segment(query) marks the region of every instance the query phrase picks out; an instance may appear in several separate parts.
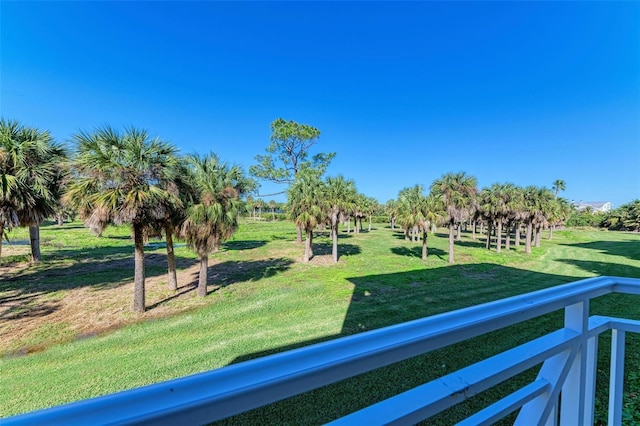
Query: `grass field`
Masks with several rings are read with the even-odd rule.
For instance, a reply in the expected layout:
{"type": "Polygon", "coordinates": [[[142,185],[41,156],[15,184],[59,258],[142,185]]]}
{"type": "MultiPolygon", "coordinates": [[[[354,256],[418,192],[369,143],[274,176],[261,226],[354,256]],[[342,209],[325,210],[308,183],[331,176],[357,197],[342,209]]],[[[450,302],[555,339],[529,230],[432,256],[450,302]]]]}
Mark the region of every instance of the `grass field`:
{"type": "MultiPolygon", "coordinates": [[[[11,236],[15,244],[3,247],[0,288],[0,404],[0,417],[165,380],[312,343],[598,275],[640,276],[640,234],[562,230],[527,257],[522,247],[500,254],[485,250],[483,238],[474,241],[466,234],[456,245],[456,265],[447,265],[445,231],[429,237],[430,255],[425,263],[420,258],[420,243],[411,243],[382,223],[369,232],[340,235],[341,262],[334,265],[330,258],[331,242],[325,235],[314,239],[316,256],[309,264],[300,263],[304,247],[295,243],[295,228],[288,222],[248,222],[210,261],[208,297],[196,298],[197,266],[194,255],[183,246],[177,248],[180,287],[177,293],[166,291],[166,258],[162,243],[151,241],[147,248],[147,312],[139,316],[132,313],[133,247],[128,228],[109,228],[101,239],[90,235],[80,224],[42,227],[42,249],[46,262],[35,267],[26,265],[28,246],[20,243],[29,237],[23,229],[11,236]]],[[[318,424],[348,413],[562,326],[559,312],[373,372],[230,419],[227,423],[318,424]]],[[[508,391],[531,375],[531,371],[442,415],[434,423],[449,424],[508,391]]],[[[611,295],[594,301],[591,312],[640,319],[638,297],[611,295]]],[[[628,335],[627,372],[640,372],[640,337],[628,335]]],[[[640,414],[640,400],[632,395],[640,389],[640,376],[627,381],[627,419],[640,414]]],[[[605,406],[608,342],[599,345],[604,362],[599,370],[599,406],[605,406]]]]}

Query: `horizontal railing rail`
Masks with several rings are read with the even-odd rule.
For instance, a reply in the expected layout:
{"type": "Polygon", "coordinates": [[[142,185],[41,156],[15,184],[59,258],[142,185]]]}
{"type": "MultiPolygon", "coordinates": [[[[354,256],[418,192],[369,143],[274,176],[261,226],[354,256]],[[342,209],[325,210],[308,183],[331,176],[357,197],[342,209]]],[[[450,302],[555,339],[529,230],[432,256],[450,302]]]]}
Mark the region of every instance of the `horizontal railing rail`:
{"type": "Polygon", "coordinates": [[[4,419],[2,425],[27,424],[67,425],[72,423],[93,424],[202,424],[221,419],[484,334],[565,308],[565,327],[549,334],[337,420],[336,424],[388,423],[411,424],[427,418],[531,367],[544,363],[535,381],[469,418],[465,424],[488,424],[519,409],[519,424],[530,424],[533,417],[541,424],[549,424],[558,415],[558,398],[562,390],[560,419],[571,425],[579,418],[587,424],[593,417],[593,397],[595,393],[595,364],[598,334],[609,329],[614,329],[614,353],[612,357],[610,423],[619,419],[622,402],[622,379],[624,372],[624,332],[640,332],[640,322],[630,319],[589,317],[589,300],[611,293],[640,294],[640,279],[613,277],[599,277],[579,281],[333,340],[173,380],[4,419]]]}

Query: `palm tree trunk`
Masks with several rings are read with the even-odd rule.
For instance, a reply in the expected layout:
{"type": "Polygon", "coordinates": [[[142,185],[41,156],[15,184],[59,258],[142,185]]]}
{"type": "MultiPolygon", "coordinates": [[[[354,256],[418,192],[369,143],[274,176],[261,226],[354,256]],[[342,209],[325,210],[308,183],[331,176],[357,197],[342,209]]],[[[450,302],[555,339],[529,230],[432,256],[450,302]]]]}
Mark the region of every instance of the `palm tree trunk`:
{"type": "Polygon", "coordinates": [[[2,262],[2,247],[4,236],[4,227],[1,223],[0,226],[0,265],[2,262]]]}
{"type": "Polygon", "coordinates": [[[305,251],[304,255],[303,262],[308,263],[312,255],[311,247],[312,231],[307,231],[306,234],[305,247],[305,251]]]}
{"type": "Polygon", "coordinates": [[[347,234],[349,234],[351,230],[350,228],[351,220],[350,222],[351,218],[349,217],[348,216],[346,221],[347,223],[347,234]]]}
{"type": "Polygon", "coordinates": [[[409,228],[406,228],[405,231],[405,241],[409,241],[410,240],[409,235],[409,228]]]}
{"type": "Polygon", "coordinates": [[[168,288],[173,291],[177,290],[177,279],[176,264],[172,234],[173,234],[171,226],[167,225],[165,226],[166,244],[167,254],[168,276],[168,288]]]}
{"type": "Polygon", "coordinates": [[[514,225],[514,230],[515,238],[514,243],[517,248],[520,244],[520,223],[518,222],[517,221],[514,225]]]}
{"type": "Polygon", "coordinates": [[[480,235],[483,235],[484,231],[484,222],[481,222],[480,225],[480,232],[479,230],[480,235]]]}
{"type": "Polygon", "coordinates": [[[474,220],[472,226],[472,240],[476,240],[476,233],[477,221],[474,220]]]}
{"type": "Polygon", "coordinates": [[[42,261],[40,247],[39,226],[37,225],[35,226],[29,226],[30,242],[32,259],[32,263],[38,263],[42,261]]]}
{"type": "Polygon", "coordinates": [[[457,226],[457,233],[456,240],[459,241],[461,240],[461,223],[458,223],[457,226]]]}
{"type": "Polygon", "coordinates": [[[550,225],[549,228],[549,233],[548,240],[552,240],[553,236],[553,231],[555,227],[555,225],[550,225]]]}
{"type": "Polygon", "coordinates": [[[454,263],[454,237],[455,239],[454,232],[455,224],[452,222],[450,222],[449,227],[449,263],[454,263]]]}
{"type": "Polygon", "coordinates": [[[505,227],[506,234],[505,243],[505,250],[508,251],[510,250],[510,246],[511,236],[510,237],[511,232],[511,228],[510,223],[506,223],[508,224],[505,227]]]}
{"type": "Polygon", "coordinates": [[[538,227],[537,228],[537,229],[535,241],[535,247],[540,247],[541,242],[542,230],[542,226],[538,227]]]}
{"type": "Polygon", "coordinates": [[[297,237],[296,242],[298,243],[302,243],[302,230],[301,226],[297,225],[296,228],[297,233],[297,237]]]}
{"type": "Polygon", "coordinates": [[[532,227],[533,227],[531,222],[528,222],[527,225],[526,229],[525,242],[525,253],[530,254],[531,252],[532,229],[532,227]]]}
{"type": "Polygon", "coordinates": [[[134,252],[134,295],[133,310],[136,312],[144,312],[145,308],[145,276],[144,253],[143,231],[142,226],[138,224],[133,224],[134,238],[134,243],[135,247],[134,252]]]}
{"type": "Polygon", "coordinates": [[[487,232],[486,245],[486,249],[489,250],[491,249],[491,234],[492,222],[489,220],[487,223],[487,232]]]}
{"type": "Polygon", "coordinates": [[[200,255],[200,267],[198,284],[197,291],[197,295],[204,298],[207,294],[208,267],[208,255],[200,255]]]}
{"type": "Polygon", "coordinates": [[[497,224],[496,246],[496,252],[499,253],[501,252],[502,240],[502,219],[498,219],[497,224]]]}
{"type": "Polygon", "coordinates": [[[332,240],[333,244],[332,251],[332,255],[334,263],[338,263],[338,224],[336,220],[336,222],[332,227],[332,240]]]}
{"type": "Polygon", "coordinates": [[[427,242],[427,238],[428,234],[426,229],[423,230],[422,243],[422,260],[427,260],[428,253],[427,242]]]}

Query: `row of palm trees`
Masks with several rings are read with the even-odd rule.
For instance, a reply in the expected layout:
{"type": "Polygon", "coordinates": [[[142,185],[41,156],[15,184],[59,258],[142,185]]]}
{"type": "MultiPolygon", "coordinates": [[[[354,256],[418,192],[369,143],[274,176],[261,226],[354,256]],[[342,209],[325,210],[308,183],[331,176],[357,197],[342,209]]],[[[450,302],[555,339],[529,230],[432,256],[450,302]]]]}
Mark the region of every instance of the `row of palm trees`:
{"type": "Polygon", "coordinates": [[[346,179],[342,176],[322,178],[318,170],[308,169],[299,173],[287,192],[287,211],[290,218],[305,234],[305,247],[303,262],[308,262],[313,256],[313,232],[319,226],[324,226],[329,228],[332,241],[332,258],[334,262],[338,262],[338,245],[339,225],[346,222],[349,227],[346,232],[350,232],[351,220],[355,221],[353,231],[358,234],[362,227],[362,220],[369,217],[369,230],[371,230],[372,217],[379,207],[376,199],[357,192],[354,181],[346,179]]]}
{"type": "MultiPolygon", "coordinates": [[[[4,234],[16,226],[29,226],[35,229],[47,217],[51,217],[62,202],[76,209],[87,226],[98,235],[110,224],[127,224],[131,227],[134,243],[134,292],[133,309],[141,313],[145,308],[144,240],[150,237],[164,235],[167,247],[169,289],[177,289],[176,264],[173,249],[173,236],[183,238],[199,257],[200,269],[197,293],[201,296],[206,295],[208,256],[236,231],[241,207],[241,196],[254,189],[254,181],[246,177],[240,167],[227,165],[214,154],[179,156],[174,146],[157,138],[151,139],[146,131],[130,128],[120,132],[108,126],[89,132],[78,132],[71,137],[77,149],[69,158],[61,145],[55,143],[48,132],[41,132],[2,118],[0,122],[0,231],[4,234]]],[[[39,245],[32,237],[32,246],[39,245]]]]}
{"type": "MultiPolygon", "coordinates": [[[[174,235],[184,239],[199,257],[200,265],[197,295],[206,296],[208,256],[235,232],[243,207],[242,197],[255,189],[256,183],[245,176],[241,168],[223,163],[215,154],[179,156],[174,146],[157,138],[151,139],[146,131],[130,128],[120,132],[108,126],[89,132],[78,132],[71,137],[77,149],[71,156],[45,132],[2,119],[0,125],[0,235],[17,226],[30,226],[34,262],[39,260],[38,225],[65,205],[76,209],[87,226],[99,236],[109,224],[127,224],[131,227],[134,244],[134,311],[143,311],[145,307],[144,241],[148,238],[164,236],[167,245],[168,283],[170,290],[178,287],[173,242],[174,235]]],[[[439,223],[449,227],[449,262],[454,263],[454,233],[466,220],[475,223],[487,224],[489,228],[487,243],[489,248],[491,230],[496,228],[496,248],[500,252],[503,229],[514,230],[518,244],[520,226],[526,226],[526,251],[530,253],[532,241],[539,243],[541,228],[563,221],[566,206],[548,190],[534,187],[518,188],[510,184],[497,184],[478,192],[475,178],[464,173],[449,173],[432,183],[428,196],[420,186],[402,189],[397,200],[388,203],[386,207],[394,227],[396,220],[414,240],[422,233],[424,259],[427,255],[428,229],[439,223]]],[[[362,229],[362,220],[368,217],[370,231],[372,216],[381,208],[376,200],[357,192],[353,181],[340,176],[323,179],[320,170],[308,168],[298,174],[288,191],[287,209],[289,216],[306,235],[304,262],[313,256],[313,231],[320,225],[329,227],[333,245],[332,254],[334,262],[338,261],[338,226],[346,221],[349,233],[352,218],[356,234],[362,229]]],[[[556,192],[564,186],[555,184],[556,192]]],[[[508,249],[510,237],[504,241],[508,249]]]]}
{"type": "Polygon", "coordinates": [[[454,263],[454,240],[460,238],[460,228],[469,222],[473,228],[473,238],[475,239],[477,225],[487,226],[486,248],[491,249],[492,236],[494,232],[496,252],[501,252],[503,242],[506,250],[510,250],[511,232],[516,246],[520,244],[521,228],[525,228],[525,252],[530,254],[532,245],[539,246],[542,230],[548,227],[551,239],[553,230],[557,225],[566,221],[571,213],[571,206],[567,200],[557,197],[558,190],[564,189],[564,182],[559,180],[554,183],[555,194],[548,189],[531,186],[524,188],[508,183],[497,183],[478,191],[475,178],[464,173],[447,173],[432,183],[429,194],[424,195],[424,188],[420,185],[401,190],[397,199],[388,202],[386,208],[393,228],[396,223],[405,230],[405,239],[415,241],[420,232],[422,236],[422,258],[427,259],[427,233],[430,228],[443,223],[449,230],[449,262],[454,263]],[[504,240],[502,232],[506,232],[504,240]],[[456,238],[455,233],[457,228],[458,233],[456,238]]]}

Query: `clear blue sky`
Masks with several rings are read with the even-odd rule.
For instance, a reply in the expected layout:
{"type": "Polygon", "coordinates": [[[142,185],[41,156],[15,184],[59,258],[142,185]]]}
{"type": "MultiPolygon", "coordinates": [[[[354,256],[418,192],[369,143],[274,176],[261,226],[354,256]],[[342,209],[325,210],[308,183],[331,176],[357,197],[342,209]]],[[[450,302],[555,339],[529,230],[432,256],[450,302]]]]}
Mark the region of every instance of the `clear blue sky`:
{"type": "MultiPolygon", "coordinates": [[[[313,125],[323,132],[315,150],[338,153],[327,174],[354,178],[358,190],[383,202],[395,197],[401,188],[419,183],[428,186],[445,172],[464,171],[477,177],[480,188],[498,182],[550,187],[555,178],[567,181],[566,197],[578,201],[611,201],[617,206],[640,197],[640,2],[446,2],[410,3],[356,2],[280,3],[262,2],[1,2],[1,52],[0,115],[51,131],[58,140],[67,140],[73,132],[107,124],[120,128],[133,124],[175,144],[183,153],[215,151],[224,159],[248,168],[269,143],[269,124],[277,117],[313,125]]],[[[264,183],[263,194],[278,189],[264,183]]]]}

